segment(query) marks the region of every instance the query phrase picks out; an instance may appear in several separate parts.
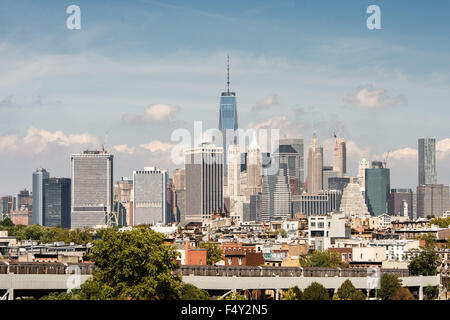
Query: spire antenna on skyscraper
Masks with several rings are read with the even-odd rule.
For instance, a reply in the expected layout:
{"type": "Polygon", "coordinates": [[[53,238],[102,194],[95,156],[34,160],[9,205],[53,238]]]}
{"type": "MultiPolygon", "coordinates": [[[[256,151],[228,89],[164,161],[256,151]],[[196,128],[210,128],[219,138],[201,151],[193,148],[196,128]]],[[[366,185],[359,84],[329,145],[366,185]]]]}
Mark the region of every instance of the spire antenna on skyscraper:
{"type": "Polygon", "coordinates": [[[228,95],[230,92],[229,88],[230,84],[229,77],[229,56],[227,53],[227,91],[228,95]]]}

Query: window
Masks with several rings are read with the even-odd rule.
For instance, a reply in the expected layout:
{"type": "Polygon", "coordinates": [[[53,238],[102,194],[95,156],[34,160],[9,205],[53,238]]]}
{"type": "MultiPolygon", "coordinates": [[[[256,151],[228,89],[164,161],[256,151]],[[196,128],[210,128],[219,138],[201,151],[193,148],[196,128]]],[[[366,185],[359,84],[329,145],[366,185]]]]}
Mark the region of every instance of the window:
{"type": "Polygon", "coordinates": [[[239,257],[238,261],[239,265],[242,265],[242,257],[239,257]]]}

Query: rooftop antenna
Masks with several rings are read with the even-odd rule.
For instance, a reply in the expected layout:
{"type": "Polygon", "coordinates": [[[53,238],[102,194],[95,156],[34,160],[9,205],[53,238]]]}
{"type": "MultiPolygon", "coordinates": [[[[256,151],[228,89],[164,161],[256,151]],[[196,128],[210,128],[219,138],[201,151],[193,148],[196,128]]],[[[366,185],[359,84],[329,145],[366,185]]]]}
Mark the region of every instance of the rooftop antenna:
{"type": "Polygon", "coordinates": [[[229,56],[227,53],[227,92],[229,96],[230,91],[229,90],[230,81],[229,80],[229,56]]]}

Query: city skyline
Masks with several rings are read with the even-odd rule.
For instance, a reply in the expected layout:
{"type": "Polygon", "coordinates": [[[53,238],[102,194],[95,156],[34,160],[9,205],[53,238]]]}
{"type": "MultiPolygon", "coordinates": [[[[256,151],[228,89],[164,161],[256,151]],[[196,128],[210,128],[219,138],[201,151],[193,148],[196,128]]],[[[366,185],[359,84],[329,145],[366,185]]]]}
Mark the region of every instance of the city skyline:
{"type": "Polygon", "coordinates": [[[69,31],[65,26],[67,4],[48,1],[24,5],[5,0],[1,5],[3,34],[0,39],[1,69],[0,108],[9,116],[3,119],[0,135],[1,175],[3,182],[0,191],[2,195],[15,195],[24,188],[31,189],[30,173],[43,166],[56,177],[70,177],[70,155],[105,145],[107,150],[116,156],[114,181],[143,166],[158,166],[172,171],[176,167],[170,160],[170,153],[176,142],[169,140],[175,128],[191,128],[194,120],[204,120],[204,128],[217,128],[220,92],[226,91],[226,55],[231,55],[232,87],[239,97],[238,117],[241,128],[280,128],[284,137],[310,139],[315,130],[324,149],[324,165],[332,165],[334,141],[333,132],[347,140],[348,175],[356,177],[359,158],[382,161],[389,151],[388,164],[392,188],[414,188],[417,183],[417,138],[428,137],[436,138],[436,162],[438,183],[450,185],[450,138],[447,132],[449,85],[447,57],[450,45],[440,38],[450,32],[443,13],[448,11],[449,3],[437,1],[431,9],[424,4],[403,2],[409,9],[408,19],[401,17],[402,5],[382,4],[383,30],[371,32],[365,26],[365,5],[354,2],[343,4],[328,3],[326,8],[316,4],[287,1],[277,4],[262,1],[257,4],[240,3],[241,13],[223,5],[201,1],[196,3],[140,1],[125,7],[113,1],[108,9],[98,4],[80,1],[83,19],[81,30],[69,31]],[[313,19],[313,15],[329,20],[336,27],[331,30],[313,19]],[[119,22],[115,18],[124,12],[141,18],[119,22]],[[184,25],[184,31],[169,24],[175,20],[184,25]],[[36,14],[31,22],[24,13],[29,10],[36,14]],[[415,32],[414,42],[404,31],[415,32]],[[225,29],[231,41],[222,41],[225,29]],[[422,13],[432,13],[433,19],[422,13]]]}

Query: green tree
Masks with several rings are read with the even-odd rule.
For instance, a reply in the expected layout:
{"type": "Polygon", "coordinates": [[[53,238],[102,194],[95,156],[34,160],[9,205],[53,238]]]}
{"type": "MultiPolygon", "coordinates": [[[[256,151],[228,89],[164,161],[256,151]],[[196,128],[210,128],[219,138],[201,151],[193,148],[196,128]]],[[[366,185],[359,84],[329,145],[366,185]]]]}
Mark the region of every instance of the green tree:
{"type": "Polygon", "coordinates": [[[377,294],[380,299],[385,300],[390,300],[395,295],[397,291],[401,288],[402,282],[398,277],[398,276],[394,274],[385,273],[381,275],[380,284],[380,289],[379,289],[377,294]]]}
{"type": "Polygon", "coordinates": [[[200,289],[195,286],[191,284],[185,283],[187,284],[183,284],[181,295],[181,300],[210,300],[210,296],[208,292],[205,290],[200,289]]]}
{"type": "Polygon", "coordinates": [[[427,300],[431,300],[434,299],[438,295],[438,291],[437,288],[430,285],[429,285],[424,288],[425,299],[427,300]]]}
{"type": "Polygon", "coordinates": [[[131,231],[119,232],[108,228],[103,234],[103,239],[95,242],[91,254],[91,259],[97,266],[93,276],[81,286],[80,295],[81,299],[98,299],[102,300],[111,299],[134,299],[138,300],[145,299],[168,300],[181,298],[183,286],[180,275],[174,272],[178,267],[176,260],[178,254],[174,248],[164,244],[165,236],[143,227],[131,231]]]}
{"type": "Polygon", "coordinates": [[[344,281],[337,291],[337,296],[342,300],[364,300],[367,298],[361,290],[357,290],[349,279],[345,280],[347,281],[344,281]]]}
{"type": "Polygon", "coordinates": [[[314,282],[306,288],[303,293],[302,300],[330,300],[330,298],[329,294],[327,290],[324,286],[317,282],[314,282]]]}
{"type": "Polygon", "coordinates": [[[3,227],[14,227],[14,223],[12,221],[9,217],[6,217],[6,218],[0,221],[0,226],[3,227]]]}
{"type": "Polygon", "coordinates": [[[302,300],[303,293],[302,292],[298,287],[299,286],[294,286],[296,287],[290,288],[285,292],[284,292],[282,296],[282,300],[302,300]]]}
{"type": "Polygon", "coordinates": [[[411,275],[422,275],[426,276],[431,275],[437,275],[437,269],[441,263],[441,259],[433,247],[427,247],[427,246],[420,251],[416,249],[411,250],[410,254],[412,257],[408,265],[408,268],[411,275]]]}
{"type": "Polygon", "coordinates": [[[396,292],[392,297],[392,300],[416,300],[412,294],[409,289],[405,288],[399,288],[396,292]]]}
{"type": "Polygon", "coordinates": [[[201,248],[207,249],[207,264],[209,265],[213,265],[219,261],[222,260],[222,251],[219,244],[215,242],[202,242],[200,245],[201,248]]]}
{"type": "Polygon", "coordinates": [[[442,228],[448,228],[450,224],[450,217],[443,218],[441,217],[437,217],[432,219],[431,219],[429,223],[431,225],[436,225],[442,228]]]}
{"type": "Polygon", "coordinates": [[[331,252],[328,250],[322,252],[318,251],[314,251],[308,255],[304,255],[300,257],[300,265],[303,267],[312,267],[333,268],[343,268],[348,267],[348,263],[341,260],[340,254],[336,252],[331,252]]]}

